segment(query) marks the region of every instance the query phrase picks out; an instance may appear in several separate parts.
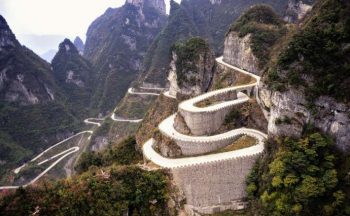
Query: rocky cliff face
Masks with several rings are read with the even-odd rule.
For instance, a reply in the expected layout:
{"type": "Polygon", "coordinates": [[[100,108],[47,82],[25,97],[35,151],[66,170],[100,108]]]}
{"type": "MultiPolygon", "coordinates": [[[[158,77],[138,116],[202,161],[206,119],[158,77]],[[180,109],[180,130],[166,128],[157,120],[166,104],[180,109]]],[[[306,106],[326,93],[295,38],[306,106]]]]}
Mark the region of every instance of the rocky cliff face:
{"type": "Polygon", "coordinates": [[[258,60],[255,56],[252,50],[251,45],[252,43],[251,34],[249,34],[241,38],[239,36],[237,32],[230,32],[226,37],[224,45],[225,46],[224,53],[224,61],[231,64],[256,74],[260,74],[260,70],[258,64],[258,60]]]}
{"type": "Polygon", "coordinates": [[[234,22],[226,36],[224,47],[224,61],[241,68],[256,74],[261,75],[269,59],[271,48],[276,42],[280,38],[285,34],[286,30],[283,20],[278,16],[270,6],[264,5],[259,5],[252,7],[248,10],[235,22],[234,22]]]}
{"type": "Polygon", "coordinates": [[[197,38],[192,38],[184,43],[176,45],[172,52],[172,56],[171,67],[168,78],[170,85],[169,93],[174,96],[178,95],[187,96],[196,96],[208,90],[210,86],[213,77],[215,62],[215,58],[214,53],[210,50],[209,46],[203,39],[197,38]]]}
{"type": "Polygon", "coordinates": [[[288,7],[286,11],[286,13],[284,17],[284,20],[288,22],[293,23],[297,22],[297,21],[302,19],[306,14],[308,12],[312,9],[312,6],[314,2],[314,0],[289,0],[288,3],[288,7]]]}
{"type": "Polygon", "coordinates": [[[315,6],[315,9],[308,19],[312,19],[314,21],[302,23],[302,30],[298,31],[278,56],[278,61],[268,71],[264,76],[263,83],[261,84],[259,94],[266,110],[270,111],[269,128],[269,135],[274,136],[287,136],[300,137],[307,127],[313,126],[326,134],[330,134],[335,140],[337,147],[342,150],[348,152],[350,149],[349,135],[350,127],[350,121],[349,90],[348,85],[350,78],[347,65],[350,61],[348,50],[344,49],[344,45],[349,43],[349,30],[342,28],[347,25],[344,16],[347,16],[350,6],[349,2],[333,1],[326,1],[315,6]],[[330,50],[325,46],[319,46],[319,44],[332,44],[340,44],[334,47],[330,50]],[[340,27],[333,29],[330,35],[327,29],[330,25],[340,27]],[[318,59],[328,59],[321,62],[318,59]],[[332,62],[337,61],[336,67],[332,62]],[[327,16],[324,14],[332,14],[332,16],[327,16]],[[311,35],[312,40],[309,40],[311,35]]]}
{"type": "Polygon", "coordinates": [[[105,113],[113,108],[126,92],[129,85],[136,77],[141,68],[144,56],[149,46],[166,22],[164,0],[128,0],[123,7],[115,9],[109,9],[100,17],[92,23],[88,30],[86,43],[84,51],[84,56],[92,62],[97,70],[97,76],[99,78],[94,85],[96,87],[93,102],[93,108],[105,113]]]}
{"type": "Polygon", "coordinates": [[[306,95],[305,90],[291,88],[290,90],[282,92],[270,90],[266,85],[262,84],[260,87],[260,97],[266,109],[269,110],[270,116],[268,127],[269,136],[285,136],[300,137],[308,125],[313,125],[324,133],[332,135],[335,139],[337,145],[342,151],[350,151],[350,145],[349,141],[350,137],[350,117],[349,119],[350,107],[346,104],[337,102],[333,97],[322,96],[317,99],[314,104],[312,110],[305,96],[306,95]]]}

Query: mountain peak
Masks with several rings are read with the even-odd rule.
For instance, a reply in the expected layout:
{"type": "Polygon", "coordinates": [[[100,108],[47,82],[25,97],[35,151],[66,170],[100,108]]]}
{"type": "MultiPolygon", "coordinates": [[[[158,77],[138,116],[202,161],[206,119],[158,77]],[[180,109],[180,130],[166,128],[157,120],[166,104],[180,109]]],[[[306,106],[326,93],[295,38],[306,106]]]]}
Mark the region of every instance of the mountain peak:
{"type": "Polygon", "coordinates": [[[6,47],[14,47],[18,44],[19,44],[15,36],[12,32],[4,17],[0,15],[0,50],[1,52],[1,48],[6,47]]]}
{"type": "Polygon", "coordinates": [[[74,44],[76,48],[77,48],[81,55],[82,53],[83,55],[84,48],[84,44],[82,40],[79,36],[77,36],[74,41],[74,44]]]}
{"type": "Polygon", "coordinates": [[[4,17],[0,15],[0,28],[1,30],[10,29],[4,17]]]}
{"type": "Polygon", "coordinates": [[[78,51],[74,44],[68,39],[66,38],[59,46],[59,52],[63,52],[61,51],[73,53],[78,53],[78,51]]]}

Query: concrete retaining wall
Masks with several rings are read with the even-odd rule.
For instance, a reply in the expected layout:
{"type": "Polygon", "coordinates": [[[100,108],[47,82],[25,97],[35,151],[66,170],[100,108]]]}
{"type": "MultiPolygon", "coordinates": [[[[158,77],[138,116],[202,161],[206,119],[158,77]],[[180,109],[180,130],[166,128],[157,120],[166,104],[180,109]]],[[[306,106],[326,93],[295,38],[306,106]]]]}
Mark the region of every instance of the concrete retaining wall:
{"type": "MultiPolygon", "coordinates": [[[[227,115],[233,108],[237,104],[231,104],[233,105],[222,106],[218,108],[209,111],[197,112],[192,112],[188,110],[182,109],[180,105],[179,110],[178,110],[183,117],[186,123],[192,134],[196,136],[212,134],[218,130],[222,125],[227,115]]],[[[232,91],[223,92],[223,93],[213,96],[214,97],[219,100],[221,99],[221,103],[224,103],[228,101],[233,101],[237,99],[237,92],[246,92],[249,97],[253,87],[248,88],[244,88],[232,91]]]]}
{"type": "Polygon", "coordinates": [[[239,201],[246,197],[245,187],[246,189],[246,178],[254,164],[258,156],[258,155],[251,156],[205,164],[182,168],[172,169],[172,172],[174,176],[174,180],[183,191],[186,197],[186,201],[187,205],[192,207],[197,212],[205,214],[209,214],[230,209],[236,210],[242,207],[239,201]]]}

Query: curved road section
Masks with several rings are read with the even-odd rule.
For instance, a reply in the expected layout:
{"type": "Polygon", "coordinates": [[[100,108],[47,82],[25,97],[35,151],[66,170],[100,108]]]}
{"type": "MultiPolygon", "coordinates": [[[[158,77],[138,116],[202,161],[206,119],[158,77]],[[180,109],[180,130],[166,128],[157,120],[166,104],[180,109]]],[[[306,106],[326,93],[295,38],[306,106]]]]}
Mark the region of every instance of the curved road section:
{"type": "MultiPolygon", "coordinates": [[[[253,137],[257,140],[257,144],[251,147],[229,152],[200,156],[195,156],[183,158],[166,158],[162,156],[153,149],[153,145],[155,144],[155,140],[151,139],[146,142],[143,147],[143,153],[145,158],[161,167],[173,169],[224,160],[228,160],[241,157],[252,156],[262,153],[264,149],[264,141],[267,137],[267,135],[259,131],[246,128],[241,128],[229,131],[228,132],[212,136],[190,136],[179,133],[174,127],[175,114],[160,122],[159,129],[162,134],[174,140],[181,149],[184,155],[193,155],[206,153],[214,151],[231,143],[239,136],[247,135],[253,137]],[[204,148],[204,152],[200,151],[204,148]]],[[[222,61],[222,57],[215,59],[218,63],[228,67],[236,71],[250,76],[254,78],[255,82],[250,84],[226,88],[210,92],[193,98],[183,102],[179,106],[179,111],[183,111],[191,113],[197,113],[202,114],[220,111],[223,108],[231,107],[245,102],[249,100],[249,97],[245,94],[244,94],[239,91],[253,89],[257,92],[257,87],[261,78],[254,74],[228,64],[222,61]],[[209,98],[211,98],[231,91],[237,91],[237,98],[231,100],[205,107],[198,107],[194,105],[209,98]]]]}
{"type": "MultiPolygon", "coordinates": [[[[28,183],[20,186],[4,186],[0,187],[0,190],[12,189],[16,189],[20,187],[26,187],[34,183],[38,180],[44,175],[48,172],[54,167],[61,161],[67,157],[79,151],[81,149],[77,146],[70,148],[59,153],[53,156],[40,162],[37,162],[36,165],[40,165],[39,166],[55,159],[59,158],[55,161],[48,167],[36,177],[28,183]]],[[[58,146],[63,144],[68,141],[80,135],[86,134],[90,134],[90,138],[93,131],[82,131],[57,143],[50,147],[45,150],[31,160],[30,162],[35,162],[39,159],[46,153],[52,149],[58,146]]],[[[14,170],[14,173],[18,174],[21,170],[22,169],[28,165],[29,164],[23,164],[23,165],[14,170]]]]}
{"type": "MultiPolygon", "coordinates": [[[[65,150],[51,157],[40,162],[37,162],[36,165],[40,165],[45,164],[56,159],[52,164],[36,177],[28,183],[20,186],[0,186],[0,190],[15,189],[22,187],[26,187],[34,183],[38,180],[44,175],[48,172],[60,162],[67,157],[79,151],[80,147],[76,146],[65,150]]],[[[88,131],[83,131],[78,133],[63,140],[53,145],[42,152],[31,160],[30,162],[35,162],[39,159],[46,153],[56,147],[63,144],[68,141],[80,135],[87,134],[91,135],[87,138],[90,140],[92,135],[94,131],[90,130],[86,130],[88,131]]],[[[115,109],[110,117],[113,121],[120,122],[136,123],[140,123],[143,119],[127,119],[115,116],[115,109]]],[[[89,118],[84,120],[84,124],[90,124],[99,127],[103,124],[100,123],[107,118],[89,118]]],[[[127,93],[134,95],[145,95],[158,96],[161,95],[157,93],[143,92],[135,92],[133,88],[129,88],[127,93]]],[[[26,163],[12,171],[17,174],[24,168],[29,164],[26,163]]],[[[151,88],[141,87],[141,89],[150,90],[165,90],[162,88],[151,88]]]]}

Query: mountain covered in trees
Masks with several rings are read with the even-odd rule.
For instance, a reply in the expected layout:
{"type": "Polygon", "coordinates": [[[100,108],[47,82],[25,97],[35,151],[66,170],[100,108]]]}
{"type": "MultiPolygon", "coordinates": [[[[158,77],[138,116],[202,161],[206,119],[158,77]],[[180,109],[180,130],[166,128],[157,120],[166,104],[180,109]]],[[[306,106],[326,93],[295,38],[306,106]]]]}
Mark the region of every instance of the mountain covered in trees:
{"type": "Polygon", "coordinates": [[[92,86],[95,75],[93,67],[91,63],[83,57],[81,56],[80,52],[76,47],[69,39],[65,39],[59,46],[59,50],[53,59],[51,63],[54,77],[58,85],[62,88],[64,92],[67,97],[67,103],[71,106],[75,116],[87,117],[87,115],[89,112],[89,108],[91,101],[93,90],[92,86]]]}
{"type": "Polygon", "coordinates": [[[2,16],[0,16],[0,101],[0,158],[2,165],[0,169],[0,181],[4,181],[5,173],[11,168],[27,160],[35,154],[57,141],[65,137],[67,133],[70,133],[80,127],[80,123],[72,113],[67,105],[65,93],[55,80],[51,66],[30,50],[20,44],[2,16]]]}
{"type": "MultiPolygon", "coordinates": [[[[293,1],[255,0],[251,1],[241,0],[189,0],[183,1],[179,4],[172,0],[170,1],[170,13],[167,24],[158,35],[152,44],[147,53],[145,58],[143,72],[138,81],[163,86],[166,84],[166,80],[168,68],[170,62],[169,55],[169,50],[174,43],[187,39],[194,36],[199,36],[207,40],[217,54],[222,53],[223,49],[224,39],[230,25],[240,16],[243,11],[256,4],[267,4],[273,7],[276,12],[282,16],[297,16],[301,12],[297,10],[299,3],[308,6],[313,3],[310,1],[305,2],[301,1],[297,3],[293,1]]],[[[290,21],[296,21],[298,18],[294,18],[290,21]]]]}
{"type": "Polygon", "coordinates": [[[87,32],[87,38],[84,50],[84,56],[95,66],[96,72],[96,79],[94,83],[94,94],[92,108],[93,109],[103,113],[107,111],[111,111],[124,95],[129,85],[137,76],[142,66],[142,63],[147,49],[166,22],[166,17],[165,4],[163,0],[145,0],[141,1],[135,0],[127,0],[124,6],[114,9],[109,8],[106,12],[92,23],[87,32]]]}

